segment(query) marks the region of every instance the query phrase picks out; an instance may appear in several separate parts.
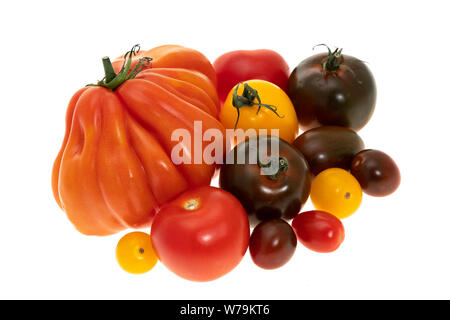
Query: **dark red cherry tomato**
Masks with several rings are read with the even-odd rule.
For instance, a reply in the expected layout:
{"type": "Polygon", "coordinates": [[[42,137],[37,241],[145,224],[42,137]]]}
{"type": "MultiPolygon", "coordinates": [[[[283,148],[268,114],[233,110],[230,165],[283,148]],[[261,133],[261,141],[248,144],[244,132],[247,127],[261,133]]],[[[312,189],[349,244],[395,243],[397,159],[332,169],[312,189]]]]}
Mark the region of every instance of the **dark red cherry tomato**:
{"type": "Polygon", "coordinates": [[[253,262],[258,266],[265,269],[273,269],[281,267],[289,261],[295,252],[297,241],[296,235],[292,228],[288,223],[281,219],[276,219],[262,222],[255,227],[250,238],[249,249],[253,262]]]}
{"type": "Polygon", "coordinates": [[[314,55],[301,62],[293,71],[289,78],[287,92],[295,107],[301,129],[306,130],[323,125],[331,125],[344,126],[356,131],[362,128],[370,119],[374,111],[376,100],[376,85],[372,73],[364,62],[351,56],[342,54],[342,49],[336,49],[333,53],[328,47],[328,53],[314,55]]]}
{"type": "Polygon", "coordinates": [[[296,216],[309,196],[311,183],[311,175],[307,162],[301,153],[285,141],[276,137],[261,136],[257,138],[250,138],[240,143],[227,155],[226,162],[221,169],[219,179],[219,186],[237,197],[246,209],[251,225],[254,226],[261,221],[281,218],[289,220],[296,216]],[[279,150],[271,147],[278,144],[279,150]],[[267,152],[261,152],[265,145],[267,152]],[[239,163],[239,159],[246,160],[239,163]]]}
{"type": "Polygon", "coordinates": [[[354,156],[360,151],[364,149],[364,142],[357,133],[345,127],[329,126],[324,126],[308,130],[295,139],[293,145],[304,155],[308,162],[312,173],[316,175],[322,171],[329,168],[341,168],[346,170],[350,169],[351,163],[354,156]]]}
{"type": "Polygon", "coordinates": [[[323,211],[309,211],[301,213],[293,219],[292,224],[293,229],[294,229],[298,239],[303,245],[311,250],[318,252],[331,252],[336,250],[341,244],[345,238],[345,234],[343,224],[338,218],[331,214],[323,211]]]}
{"type": "Polygon", "coordinates": [[[359,152],[353,159],[351,167],[351,172],[359,182],[363,191],[372,196],[386,196],[394,192],[400,184],[401,177],[400,172],[398,167],[392,158],[384,152],[376,150],[369,149],[359,152]]]}
{"type": "Polygon", "coordinates": [[[220,101],[223,104],[232,88],[240,82],[256,79],[265,80],[275,84],[286,92],[287,83],[290,72],[289,66],[280,54],[275,51],[264,49],[258,50],[239,50],[226,53],[217,58],[213,64],[216,71],[218,84],[218,93],[220,101]]]}
{"type": "Polygon", "coordinates": [[[151,240],[158,257],[165,266],[179,276],[189,280],[198,281],[210,281],[224,275],[237,266],[242,259],[248,247],[250,232],[248,219],[244,209],[237,199],[229,193],[218,188],[206,186],[189,190],[162,206],[155,216],[151,229],[151,240]]]}

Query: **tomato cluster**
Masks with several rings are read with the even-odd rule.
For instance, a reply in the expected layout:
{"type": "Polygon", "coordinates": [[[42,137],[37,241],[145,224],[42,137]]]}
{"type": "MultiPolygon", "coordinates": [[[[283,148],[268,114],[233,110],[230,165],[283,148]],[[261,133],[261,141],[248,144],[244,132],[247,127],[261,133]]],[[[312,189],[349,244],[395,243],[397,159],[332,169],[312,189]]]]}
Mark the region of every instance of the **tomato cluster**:
{"type": "MultiPolygon", "coordinates": [[[[346,236],[342,220],[354,214],[361,204],[363,193],[378,197],[392,194],[400,185],[400,172],[393,159],[382,151],[367,149],[358,131],[368,123],[374,111],[376,99],[376,85],[372,73],[364,62],[337,49],[314,55],[304,60],[291,73],[288,65],[281,55],[271,50],[235,51],[222,55],[212,64],[198,51],[173,45],[159,47],[140,53],[136,48],[111,63],[108,57],[103,58],[106,78],[77,92],[69,104],[66,136],[60,153],[55,161],[52,180],[55,199],[79,231],[86,234],[104,235],[114,233],[128,227],[137,228],[151,226],[151,233],[136,231],[125,235],[117,244],[116,256],[120,266],[131,273],[144,273],[153,268],[158,260],[180,277],[194,281],[210,281],[225,275],[238,265],[248,250],[255,265],[265,269],[274,269],[285,265],[293,256],[299,242],[308,249],[321,253],[337,251],[346,236]],[[222,134],[219,140],[232,147],[228,153],[214,149],[216,163],[179,163],[167,155],[177,145],[189,161],[197,157],[190,151],[191,141],[182,141],[180,148],[172,138],[174,130],[181,129],[188,133],[199,134],[194,121],[202,123],[204,129],[213,129],[222,134]],[[214,171],[218,172],[219,187],[209,186],[214,171]],[[309,198],[316,210],[302,211],[309,198]],[[230,137],[222,133],[230,131],[235,134],[230,137]]],[[[202,154],[208,150],[202,146],[198,149],[202,154]]]]}

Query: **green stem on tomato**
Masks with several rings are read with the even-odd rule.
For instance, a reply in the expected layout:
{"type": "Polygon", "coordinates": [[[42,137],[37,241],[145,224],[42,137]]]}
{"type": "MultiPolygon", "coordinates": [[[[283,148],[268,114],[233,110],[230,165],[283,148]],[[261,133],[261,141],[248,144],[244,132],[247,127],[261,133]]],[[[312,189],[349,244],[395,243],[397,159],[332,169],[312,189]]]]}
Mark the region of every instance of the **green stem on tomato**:
{"type": "Polygon", "coordinates": [[[127,52],[124,56],[124,62],[122,66],[120,71],[116,74],[113,67],[109,57],[103,57],[102,60],[105,76],[101,81],[99,81],[95,84],[90,84],[87,86],[99,86],[104,87],[113,91],[126,81],[135,78],[137,74],[149,66],[152,58],[148,57],[144,57],[140,58],[133,69],[131,71],[132,58],[138,53],[140,49],[139,45],[134,45],[131,50],[127,52]]]}
{"type": "MultiPolygon", "coordinates": [[[[324,72],[337,72],[341,67],[347,70],[356,78],[357,78],[355,73],[352,68],[344,64],[344,60],[342,54],[342,52],[343,48],[337,48],[332,52],[330,48],[325,44],[321,44],[314,46],[313,49],[318,46],[325,46],[328,51],[328,56],[321,60],[322,67],[324,72]]],[[[357,79],[358,83],[362,83],[361,81],[357,79]]]]}
{"type": "Polygon", "coordinates": [[[108,58],[107,56],[102,58],[103,67],[104,67],[105,76],[104,80],[107,84],[108,83],[114,79],[117,76],[115,72],[109,57],[108,58]]]}
{"type": "Polygon", "coordinates": [[[319,44],[313,47],[313,49],[319,46],[324,46],[328,49],[328,54],[321,62],[323,69],[324,72],[336,72],[342,64],[343,62],[342,52],[343,48],[337,48],[332,52],[330,48],[325,44],[319,44]]]}
{"type": "Polygon", "coordinates": [[[282,118],[285,116],[280,116],[277,112],[277,107],[273,105],[268,105],[262,103],[258,93],[255,89],[251,87],[246,83],[244,83],[244,89],[242,94],[238,96],[238,88],[243,83],[239,82],[233,94],[232,105],[236,108],[237,112],[237,118],[234,127],[236,130],[240,115],[240,108],[247,107],[258,106],[258,110],[257,110],[256,114],[258,114],[261,108],[264,107],[275,113],[278,117],[282,118]],[[254,101],[256,98],[257,102],[254,101]]]}
{"type": "MultiPolygon", "coordinates": [[[[280,156],[278,160],[278,167],[277,171],[273,174],[267,176],[269,179],[274,180],[278,179],[279,175],[280,174],[287,171],[289,166],[288,161],[285,157],[281,156],[280,156]]],[[[270,160],[266,163],[265,164],[260,161],[259,157],[257,158],[258,166],[263,169],[264,168],[268,168],[272,166],[272,161],[274,160],[270,160]]]]}

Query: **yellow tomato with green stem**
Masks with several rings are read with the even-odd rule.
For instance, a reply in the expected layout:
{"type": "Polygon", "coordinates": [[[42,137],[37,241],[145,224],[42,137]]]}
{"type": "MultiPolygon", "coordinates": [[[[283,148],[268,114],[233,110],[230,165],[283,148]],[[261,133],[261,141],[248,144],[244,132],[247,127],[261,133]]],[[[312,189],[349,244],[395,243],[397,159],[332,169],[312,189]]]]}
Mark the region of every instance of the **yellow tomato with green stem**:
{"type": "Polygon", "coordinates": [[[144,273],[149,271],[156,265],[158,258],[153,248],[150,235],[144,232],[136,231],[127,234],[120,239],[116,247],[116,257],[119,264],[125,271],[136,274],[144,273]]]}
{"type": "Polygon", "coordinates": [[[220,120],[226,129],[242,129],[246,131],[249,129],[255,129],[258,136],[260,129],[266,129],[268,135],[273,134],[272,129],[278,129],[278,137],[290,143],[295,139],[298,133],[298,122],[294,107],[290,99],[284,91],[273,83],[263,80],[250,80],[237,84],[229,93],[222,107],[220,115],[220,120]]]}
{"type": "Polygon", "coordinates": [[[328,212],[339,218],[345,218],[353,214],[359,207],[362,200],[362,190],[359,183],[353,175],[344,169],[338,168],[329,168],[319,173],[312,181],[310,197],[313,204],[316,209],[328,212]]]}

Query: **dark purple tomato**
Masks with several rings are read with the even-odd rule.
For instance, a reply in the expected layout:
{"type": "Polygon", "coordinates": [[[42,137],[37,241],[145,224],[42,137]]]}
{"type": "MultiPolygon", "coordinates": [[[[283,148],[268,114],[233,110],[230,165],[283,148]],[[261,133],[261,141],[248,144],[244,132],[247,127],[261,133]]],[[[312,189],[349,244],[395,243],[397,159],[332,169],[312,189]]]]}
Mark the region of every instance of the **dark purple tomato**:
{"type": "Polygon", "coordinates": [[[282,219],[276,219],[262,222],[255,227],[250,238],[249,249],[252,259],[257,266],[266,269],[273,269],[281,267],[289,261],[294,254],[297,244],[296,234],[290,225],[282,219]]]}
{"type": "Polygon", "coordinates": [[[353,159],[351,167],[351,173],[359,182],[363,191],[368,195],[381,197],[386,196],[394,192],[400,184],[401,178],[400,172],[398,167],[392,158],[384,152],[376,150],[369,149],[359,152],[353,159]]]}
{"type": "Polygon", "coordinates": [[[302,206],[307,200],[309,196],[312,177],[307,162],[302,154],[290,144],[279,138],[262,136],[258,138],[250,138],[237,145],[227,156],[226,162],[221,169],[219,179],[220,187],[236,196],[246,209],[252,228],[262,221],[280,218],[287,220],[294,218],[299,212],[302,206]],[[240,159],[246,161],[238,161],[240,159]]]}
{"type": "Polygon", "coordinates": [[[346,170],[350,169],[351,163],[354,156],[360,151],[364,149],[364,142],[356,132],[350,129],[344,127],[330,126],[324,126],[308,130],[295,139],[293,144],[305,157],[310,167],[311,172],[315,175],[328,168],[341,168],[346,170]]]}
{"type": "Polygon", "coordinates": [[[289,78],[287,92],[295,107],[301,129],[305,130],[324,125],[331,125],[344,126],[356,131],[360,129],[368,122],[372,115],[376,104],[376,86],[374,78],[366,63],[349,55],[341,55],[342,49],[336,49],[333,53],[328,47],[328,53],[314,55],[304,60],[294,69],[289,78]]]}

